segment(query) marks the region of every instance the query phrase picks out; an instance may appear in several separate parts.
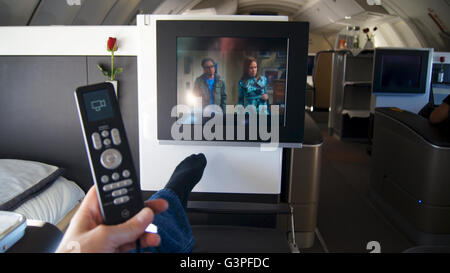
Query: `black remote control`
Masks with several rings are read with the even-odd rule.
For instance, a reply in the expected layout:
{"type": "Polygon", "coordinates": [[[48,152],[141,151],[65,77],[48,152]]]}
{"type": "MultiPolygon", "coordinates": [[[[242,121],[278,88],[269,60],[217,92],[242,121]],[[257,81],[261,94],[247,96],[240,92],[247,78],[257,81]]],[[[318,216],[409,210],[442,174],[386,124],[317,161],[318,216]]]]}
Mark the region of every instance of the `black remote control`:
{"type": "Polygon", "coordinates": [[[133,163],[131,153],[127,139],[119,107],[112,84],[108,83],[101,83],[92,85],[83,86],[76,89],[75,93],[81,125],[84,136],[85,144],[94,181],[97,188],[97,193],[104,222],[104,224],[111,225],[118,224],[124,222],[139,212],[144,206],[139,181],[133,163]]]}

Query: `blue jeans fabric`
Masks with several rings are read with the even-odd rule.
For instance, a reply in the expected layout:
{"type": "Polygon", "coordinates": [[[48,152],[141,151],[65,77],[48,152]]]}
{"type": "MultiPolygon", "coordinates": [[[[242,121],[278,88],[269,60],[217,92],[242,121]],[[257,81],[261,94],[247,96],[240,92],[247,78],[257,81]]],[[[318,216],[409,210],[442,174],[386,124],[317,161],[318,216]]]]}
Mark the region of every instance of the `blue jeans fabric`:
{"type": "Polygon", "coordinates": [[[158,233],[161,238],[161,244],[157,247],[151,247],[143,248],[141,252],[168,253],[188,253],[192,251],[194,243],[194,240],[190,224],[184,209],[177,195],[169,189],[162,189],[154,194],[149,200],[161,198],[166,200],[169,204],[169,208],[164,212],[156,215],[153,222],[158,228],[158,233]]]}

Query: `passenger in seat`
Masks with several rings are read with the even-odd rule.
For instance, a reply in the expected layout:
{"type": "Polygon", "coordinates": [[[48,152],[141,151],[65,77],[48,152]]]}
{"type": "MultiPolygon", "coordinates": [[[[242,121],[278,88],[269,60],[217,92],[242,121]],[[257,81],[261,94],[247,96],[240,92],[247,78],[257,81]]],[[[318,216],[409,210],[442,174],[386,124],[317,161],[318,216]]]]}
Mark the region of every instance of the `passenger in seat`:
{"type": "Polygon", "coordinates": [[[192,252],[194,240],[189,222],[185,212],[189,195],[192,190],[200,180],[207,162],[205,156],[201,153],[196,155],[192,155],[183,160],[176,168],[164,189],[157,192],[145,203],[146,207],[126,222],[121,224],[108,226],[102,224],[102,218],[96,193],[95,185],[89,190],[79,209],[73,218],[56,252],[122,252],[133,251],[136,247],[136,242],[139,238],[142,251],[171,253],[180,252],[192,252]],[[158,228],[158,234],[146,233],[145,230],[152,221],[158,228]]]}
{"type": "Polygon", "coordinates": [[[434,109],[430,115],[429,120],[432,124],[439,124],[445,121],[446,121],[450,124],[449,116],[450,106],[450,95],[448,95],[443,101],[441,105],[438,107],[434,109]]]}

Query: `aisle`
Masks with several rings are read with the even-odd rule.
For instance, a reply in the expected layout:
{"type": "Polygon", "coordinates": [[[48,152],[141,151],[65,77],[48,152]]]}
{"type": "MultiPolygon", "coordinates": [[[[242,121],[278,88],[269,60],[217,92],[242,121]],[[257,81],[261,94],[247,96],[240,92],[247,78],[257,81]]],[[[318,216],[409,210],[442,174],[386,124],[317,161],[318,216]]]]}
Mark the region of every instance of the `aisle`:
{"type": "Polygon", "coordinates": [[[320,124],[324,138],[322,173],[318,214],[318,228],[329,251],[333,253],[338,252],[370,252],[366,249],[368,242],[375,241],[380,242],[381,252],[396,253],[401,252],[413,246],[409,240],[389,223],[386,219],[373,205],[368,196],[368,191],[370,176],[370,157],[366,152],[367,144],[340,141],[327,133],[326,124],[320,124]]]}

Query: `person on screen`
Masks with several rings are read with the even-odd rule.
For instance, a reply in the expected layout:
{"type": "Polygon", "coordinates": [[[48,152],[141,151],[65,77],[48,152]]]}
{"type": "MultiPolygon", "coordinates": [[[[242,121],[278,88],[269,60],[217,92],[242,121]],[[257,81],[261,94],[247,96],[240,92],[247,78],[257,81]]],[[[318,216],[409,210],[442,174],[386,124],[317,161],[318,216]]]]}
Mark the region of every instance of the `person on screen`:
{"type": "Polygon", "coordinates": [[[121,252],[136,252],[136,241],[139,240],[142,252],[178,253],[187,253],[192,251],[194,244],[194,239],[188,218],[185,211],[190,193],[202,177],[207,161],[203,153],[191,155],[178,164],[165,187],[156,193],[145,203],[145,207],[137,214],[124,223],[116,225],[104,225],[97,197],[95,185],[89,190],[76,213],[72,219],[66,232],[56,251],[57,252],[104,253],[121,252]],[[147,227],[152,221],[158,228],[158,234],[145,232],[147,227]]]}
{"type": "Polygon", "coordinates": [[[444,122],[445,120],[449,125],[450,123],[449,115],[450,107],[450,95],[448,95],[443,101],[441,105],[434,109],[430,115],[429,118],[430,123],[435,124],[440,124],[444,122]]]}
{"type": "Polygon", "coordinates": [[[239,96],[238,105],[242,105],[245,107],[251,105],[255,106],[258,112],[258,114],[260,110],[260,106],[266,106],[266,114],[268,114],[268,96],[266,88],[267,82],[267,78],[264,76],[258,74],[258,66],[256,58],[249,57],[244,60],[243,67],[243,74],[238,84],[239,88],[239,96]]]}
{"type": "Polygon", "coordinates": [[[227,95],[225,83],[217,72],[216,64],[213,59],[209,58],[202,59],[201,65],[203,69],[203,74],[196,79],[194,85],[194,95],[198,97],[202,97],[202,105],[203,107],[214,104],[220,106],[224,114],[226,105],[227,95]]]}

